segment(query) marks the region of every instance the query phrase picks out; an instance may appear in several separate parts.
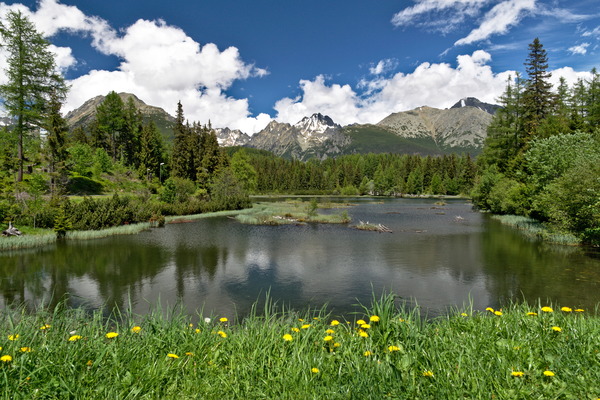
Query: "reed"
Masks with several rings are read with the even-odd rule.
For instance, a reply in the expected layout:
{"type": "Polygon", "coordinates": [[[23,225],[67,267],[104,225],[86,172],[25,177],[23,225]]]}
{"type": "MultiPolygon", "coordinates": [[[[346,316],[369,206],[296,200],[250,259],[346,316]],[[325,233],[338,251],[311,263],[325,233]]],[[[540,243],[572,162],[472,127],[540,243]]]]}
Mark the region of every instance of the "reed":
{"type": "Polygon", "coordinates": [[[56,234],[52,233],[51,234],[35,235],[28,235],[8,237],[0,237],[0,251],[6,251],[13,250],[36,247],[41,247],[47,245],[52,244],[56,242],[56,234]]]}
{"type": "Polygon", "coordinates": [[[555,232],[550,229],[543,223],[534,219],[522,216],[514,215],[492,215],[491,217],[499,221],[503,224],[513,227],[521,231],[526,237],[541,239],[550,243],[566,245],[577,245],[581,243],[581,240],[573,234],[566,232],[555,232]]]}

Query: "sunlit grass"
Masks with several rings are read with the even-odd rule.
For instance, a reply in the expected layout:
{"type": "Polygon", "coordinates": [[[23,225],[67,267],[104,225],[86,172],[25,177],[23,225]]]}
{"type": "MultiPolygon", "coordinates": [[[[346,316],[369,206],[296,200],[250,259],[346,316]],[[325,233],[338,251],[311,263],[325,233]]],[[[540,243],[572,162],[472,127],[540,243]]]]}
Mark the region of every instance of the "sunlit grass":
{"type": "Polygon", "coordinates": [[[513,227],[521,231],[525,236],[542,239],[547,242],[566,245],[577,245],[581,243],[580,239],[570,233],[554,232],[549,229],[541,222],[531,218],[515,215],[492,215],[491,217],[499,221],[503,224],[513,227]]]}
{"type": "Polygon", "coordinates": [[[278,225],[312,223],[346,223],[350,222],[350,218],[345,210],[338,213],[319,213],[318,209],[331,209],[346,208],[351,205],[345,203],[341,204],[328,202],[323,204],[319,203],[317,208],[311,214],[310,209],[310,203],[298,200],[288,200],[290,201],[280,202],[257,203],[245,213],[236,215],[236,219],[241,223],[259,225],[278,225]]]}
{"type": "Polygon", "coordinates": [[[47,234],[26,235],[20,236],[4,237],[0,237],[0,251],[5,251],[12,250],[35,247],[39,247],[55,243],[56,241],[56,233],[45,233],[47,234]]]}
{"type": "Polygon", "coordinates": [[[500,310],[474,311],[468,308],[454,311],[445,317],[426,322],[415,308],[408,310],[398,307],[393,296],[384,296],[349,320],[334,317],[323,309],[303,311],[287,310],[268,300],[241,321],[222,320],[220,315],[188,317],[181,313],[165,313],[159,310],[144,316],[125,314],[106,319],[101,311],[90,313],[62,308],[41,310],[32,314],[11,307],[0,312],[0,389],[3,398],[202,398],[253,399],[257,398],[300,399],[394,398],[399,399],[503,399],[556,398],[595,399],[600,397],[600,372],[598,355],[599,319],[595,310],[579,310],[573,306],[562,308],[553,304],[510,305],[500,310]]]}

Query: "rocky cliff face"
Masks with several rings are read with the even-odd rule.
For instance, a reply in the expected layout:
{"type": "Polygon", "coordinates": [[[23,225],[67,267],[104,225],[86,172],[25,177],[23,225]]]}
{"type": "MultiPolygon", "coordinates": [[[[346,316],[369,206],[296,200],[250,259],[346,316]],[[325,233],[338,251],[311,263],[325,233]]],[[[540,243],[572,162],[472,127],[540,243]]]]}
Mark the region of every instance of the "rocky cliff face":
{"type": "Polygon", "coordinates": [[[489,113],[489,114],[494,115],[497,110],[502,107],[498,105],[482,102],[476,98],[472,97],[467,97],[460,100],[451,107],[451,109],[456,108],[473,107],[489,113]]]}
{"type": "Polygon", "coordinates": [[[453,108],[444,110],[428,107],[420,107],[414,110],[392,114],[381,121],[377,125],[387,129],[399,136],[407,138],[431,138],[442,149],[455,147],[466,148],[481,148],[485,139],[487,127],[491,123],[492,115],[485,111],[474,107],[453,108]]]}
{"type": "Polygon", "coordinates": [[[239,130],[232,130],[228,128],[216,128],[214,130],[216,134],[218,142],[220,146],[228,147],[237,146],[243,146],[247,144],[250,140],[250,136],[244,133],[239,130]]]}

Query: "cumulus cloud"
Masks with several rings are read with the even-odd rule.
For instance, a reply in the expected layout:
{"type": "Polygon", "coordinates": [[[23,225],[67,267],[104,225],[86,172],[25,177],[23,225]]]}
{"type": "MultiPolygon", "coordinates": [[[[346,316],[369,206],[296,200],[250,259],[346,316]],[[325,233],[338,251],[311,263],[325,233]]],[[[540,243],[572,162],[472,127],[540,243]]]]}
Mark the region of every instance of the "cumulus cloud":
{"type": "Polygon", "coordinates": [[[379,75],[387,73],[391,71],[396,68],[398,64],[397,60],[393,59],[383,59],[385,60],[381,60],[376,64],[372,64],[369,68],[369,72],[374,75],[379,75]]]}
{"type": "Polygon", "coordinates": [[[285,98],[277,102],[275,106],[277,113],[276,120],[284,122],[295,123],[305,116],[317,112],[327,114],[340,124],[361,123],[376,123],[391,113],[408,110],[425,105],[441,108],[449,107],[460,98],[470,96],[476,97],[483,101],[493,103],[504,90],[508,76],[513,72],[494,73],[488,64],[491,60],[490,54],[479,49],[474,54],[457,56],[456,68],[446,63],[421,63],[412,73],[398,73],[389,78],[376,77],[371,80],[363,80],[359,86],[364,89],[368,96],[360,95],[348,85],[328,84],[322,74],[311,81],[303,80],[299,83],[303,94],[297,98],[285,98]]]}
{"type": "MultiPolygon", "coordinates": [[[[64,5],[55,0],[41,0],[35,12],[20,4],[10,6],[0,3],[0,16],[11,10],[19,9],[33,21],[40,32],[49,37],[60,32],[67,32],[91,38],[91,46],[103,54],[118,57],[121,61],[117,69],[109,71],[103,70],[93,70],[69,82],[71,88],[63,111],[67,112],[79,106],[91,97],[107,94],[110,90],[134,93],[147,103],[161,107],[174,115],[177,102],[181,100],[187,120],[206,123],[210,120],[213,126],[240,129],[249,133],[257,132],[271,120],[265,113],[252,118],[247,99],[238,99],[225,94],[235,81],[267,75],[267,71],[243,61],[237,48],[231,47],[221,50],[213,43],[200,44],[178,27],[172,26],[161,20],[139,20],[119,33],[106,21],[94,16],[87,16],[75,6],[64,5]]],[[[75,65],[77,61],[70,48],[51,46],[51,51],[55,52],[58,66],[64,70],[75,65]]]]}
{"type": "Polygon", "coordinates": [[[571,54],[576,55],[585,55],[587,52],[587,47],[591,44],[589,43],[583,43],[578,45],[570,47],[568,50],[571,54]]]}

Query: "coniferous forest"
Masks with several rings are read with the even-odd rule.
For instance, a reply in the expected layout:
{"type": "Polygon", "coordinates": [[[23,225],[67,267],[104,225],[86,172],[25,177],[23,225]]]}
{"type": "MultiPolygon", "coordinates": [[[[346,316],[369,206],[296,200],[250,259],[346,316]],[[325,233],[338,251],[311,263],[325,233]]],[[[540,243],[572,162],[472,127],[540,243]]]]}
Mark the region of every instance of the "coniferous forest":
{"type": "Polygon", "coordinates": [[[69,129],[60,111],[68,90],[63,77],[58,74],[50,45],[25,16],[12,11],[0,29],[2,43],[9,53],[7,69],[8,84],[0,85],[0,95],[11,122],[0,130],[0,221],[32,229],[53,228],[60,237],[68,230],[88,230],[146,221],[162,221],[166,215],[181,215],[250,207],[250,194],[367,195],[383,196],[416,195],[469,195],[478,209],[498,214],[516,214],[543,222],[552,230],[574,234],[585,242],[600,243],[600,75],[593,69],[589,79],[582,79],[570,87],[563,78],[557,89],[551,88],[546,51],[537,38],[529,46],[529,55],[525,61],[526,78],[518,74],[508,80],[505,91],[498,101],[501,106],[492,120],[482,154],[475,159],[468,154],[454,154],[434,157],[409,154],[358,154],[304,162],[277,157],[270,153],[253,149],[220,147],[211,125],[186,121],[183,104],[178,103],[172,142],[166,141],[153,121],[145,121],[131,98],[125,101],[115,92],[108,93],[97,109],[93,120],[85,126],[69,129]]]}

